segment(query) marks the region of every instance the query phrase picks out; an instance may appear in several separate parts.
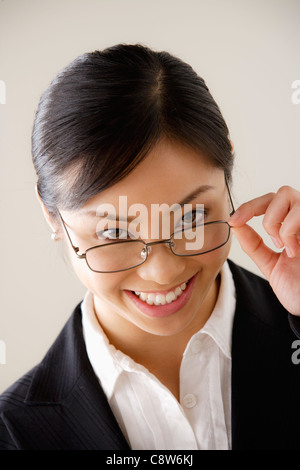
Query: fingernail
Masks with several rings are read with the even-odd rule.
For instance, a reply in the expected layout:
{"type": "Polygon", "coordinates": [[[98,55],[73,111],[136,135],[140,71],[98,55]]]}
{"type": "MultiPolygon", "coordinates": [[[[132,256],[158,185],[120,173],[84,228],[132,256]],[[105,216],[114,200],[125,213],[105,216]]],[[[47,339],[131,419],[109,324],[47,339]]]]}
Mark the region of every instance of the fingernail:
{"type": "Polygon", "coordinates": [[[232,222],[236,222],[239,218],[240,214],[239,210],[236,210],[232,216],[230,218],[228,222],[230,224],[232,222]]]}
{"type": "Polygon", "coordinates": [[[291,249],[287,247],[285,247],[285,249],[286,253],[289,258],[293,258],[294,256],[294,255],[291,249]]]}
{"type": "Polygon", "coordinates": [[[271,240],[272,240],[276,248],[278,248],[278,249],[283,247],[283,244],[282,243],[278,238],[274,237],[271,236],[271,240]]]}

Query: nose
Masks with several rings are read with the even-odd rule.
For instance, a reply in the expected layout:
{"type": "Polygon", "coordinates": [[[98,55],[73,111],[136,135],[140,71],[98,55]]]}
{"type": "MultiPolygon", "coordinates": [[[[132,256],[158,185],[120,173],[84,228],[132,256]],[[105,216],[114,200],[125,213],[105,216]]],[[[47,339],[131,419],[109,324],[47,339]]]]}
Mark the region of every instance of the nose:
{"type": "Polygon", "coordinates": [[[154,282],[163,285],[171,284],[174,279],[179,277],[184,271],[186,267],[186,258],[175,256],[171,251],[167,244],[161,244],[148,247],[148,257],[146,261],[137,268],[137,273],[142,279],[154,282]]]}

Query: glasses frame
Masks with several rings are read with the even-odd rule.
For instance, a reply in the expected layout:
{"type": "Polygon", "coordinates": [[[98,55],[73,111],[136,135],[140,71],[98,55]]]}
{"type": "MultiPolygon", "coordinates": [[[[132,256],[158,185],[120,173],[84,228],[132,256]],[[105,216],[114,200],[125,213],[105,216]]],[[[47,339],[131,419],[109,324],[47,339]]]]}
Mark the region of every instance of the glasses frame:
{"type": "MultiPolygon", "coordinates": [[[[226,224],[228,227],[228,235],[225,242],[215,248],[200,253],[186,254],[179,254],[174,252],[173,249],[174,244],[173,239],[177,232],[173,233],[170,238],[148,243],[138,239],[136,240],[123,240],[102,245],[97,245],[89,248],[84,252],[79,254],[80,248],[74,245],[67,229],[66,224],[58,208],[57,213],[61,222],[68,239],[75,254],[78,259],[85,259],[87,265],[90,270],[97,273],[113,273],[125,271],[135,268],[145,263],[151,251],[151,247],[160,244],[167,244],[174,256],[184,257],[199,256],[217,250],[226,244],[230,237],[230,230],[231,228],[227,221],[223,220],[212,221],[197,225],[200,226],[205,226],[215,224],[226,224]],[[88,264],[87,253],[92,250],[108,246],[119,244],[132,243],[140,242],[143,247],[142,252],[144,255],[144,259],[139,263],[130,267],[122,269],[110,271],[103,271],[95,270],[88,264]]],[[[235,210],[226,175],[225,176],[225,181],[232,209],[229,215],[232,216],[235,210]]]]}

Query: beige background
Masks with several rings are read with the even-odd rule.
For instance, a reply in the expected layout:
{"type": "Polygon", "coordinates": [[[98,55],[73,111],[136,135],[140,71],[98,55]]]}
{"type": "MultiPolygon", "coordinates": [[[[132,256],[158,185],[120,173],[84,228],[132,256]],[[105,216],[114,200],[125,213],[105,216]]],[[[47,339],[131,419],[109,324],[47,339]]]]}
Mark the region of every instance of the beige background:
{"type": "MultiPolygon", "coordinates": [[[[167,50],[190,63],[205,80],[218,103],[229,126],[236,151],[236,166],[234,174],[234,198],[237,205],[248,199],[288,184],[300,188],[300,105],[292,102],[292,83],[300,78],[300,0],[20,0],[0,0],[0,79],[6,83],[6,104],[0,104],[0,290],[1,298],[0,321],[0,392],[40,360],[56,336],[85,290],[73,274],[62,254],[62,246],[51,242],[48,228],[43,218],[34,194],[35,176],[31,162],[31,127],[40,95],[58,71],[83,52],[99,49],[121,42],[130,43],[140,42],[158,50],[167,50]],[[2,364],[4,348],[6,352],[6,364],[2,364]]],[[[234,242],[231,258],[254,272],[259,272],[256,267],[234,242]]],[[[261,219],[254,223],[260,232],[261,219]]]]}

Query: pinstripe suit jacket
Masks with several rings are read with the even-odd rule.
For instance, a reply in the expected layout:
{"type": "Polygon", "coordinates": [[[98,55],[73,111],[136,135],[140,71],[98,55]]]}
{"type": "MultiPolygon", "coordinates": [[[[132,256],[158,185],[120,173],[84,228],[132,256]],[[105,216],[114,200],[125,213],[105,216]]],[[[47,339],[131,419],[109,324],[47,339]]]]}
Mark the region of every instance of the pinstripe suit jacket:
{"type": "MultiPolygon", "coordinates": [[[[233,449],[300,449],[300,366],[292,362],[293,344],[300,336],[300,320],[289,315],[277,300],[267,282],[229,261],[237,292],[237,302],[232,337],[232,439],[233,449]]],[[[4,393],[0,398],[0,449],[51,450],[129,450],[128,445],[113,415],[103,392],[89,362],[82,333],[80,304],[78,305],[57,339],[41,363],[34,368],[4,393]]]]}

